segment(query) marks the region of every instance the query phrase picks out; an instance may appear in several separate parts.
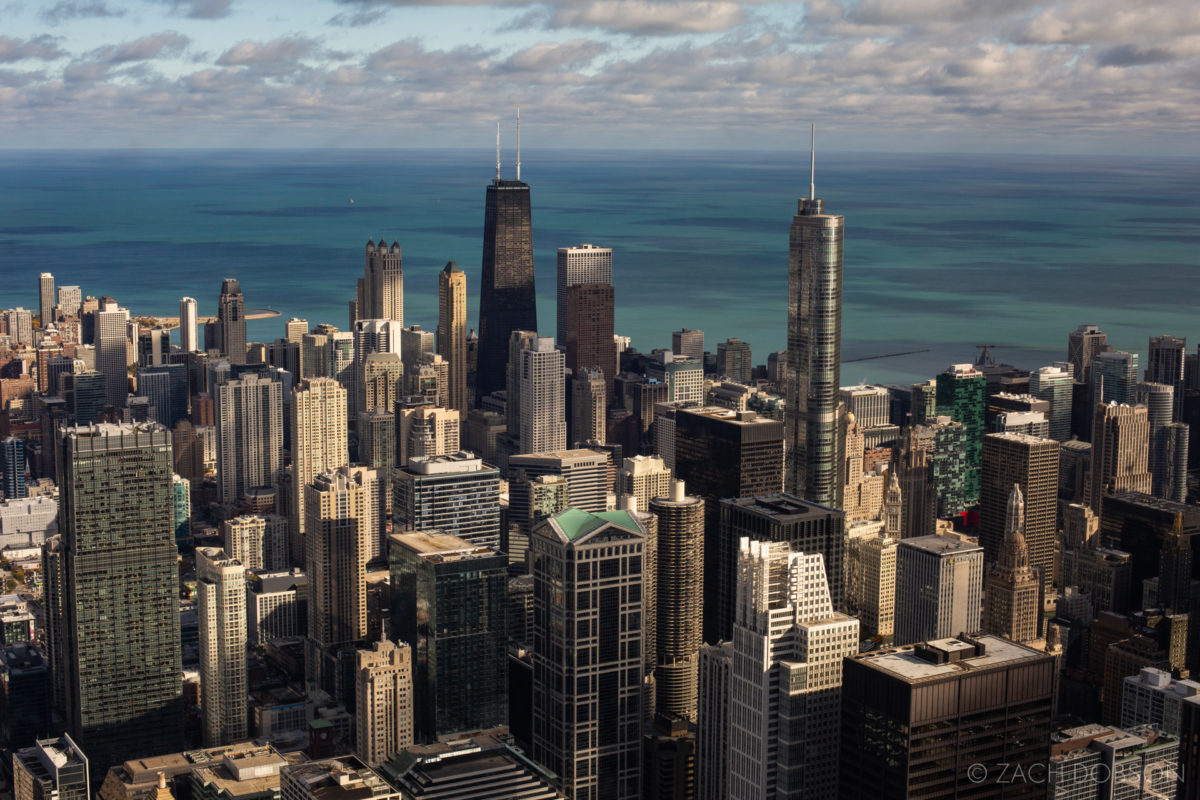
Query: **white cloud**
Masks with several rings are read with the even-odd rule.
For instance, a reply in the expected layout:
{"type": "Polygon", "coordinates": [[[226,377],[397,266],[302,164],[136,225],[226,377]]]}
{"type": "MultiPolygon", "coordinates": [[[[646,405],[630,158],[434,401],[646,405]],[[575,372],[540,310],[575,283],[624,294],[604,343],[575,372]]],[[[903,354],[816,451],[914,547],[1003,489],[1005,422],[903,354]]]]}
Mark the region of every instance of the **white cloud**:
{"type": "Polygon", "coordinates": [[[649,35],[662,35],[684,33],[704,33],[727,30],[741,24],[746,18],[741,4],[734,2],[695,0],[593,0],[580,3],[563,3],[556,8],[548,21],[552,28],[597,28],[618,32],[649,35]]]}

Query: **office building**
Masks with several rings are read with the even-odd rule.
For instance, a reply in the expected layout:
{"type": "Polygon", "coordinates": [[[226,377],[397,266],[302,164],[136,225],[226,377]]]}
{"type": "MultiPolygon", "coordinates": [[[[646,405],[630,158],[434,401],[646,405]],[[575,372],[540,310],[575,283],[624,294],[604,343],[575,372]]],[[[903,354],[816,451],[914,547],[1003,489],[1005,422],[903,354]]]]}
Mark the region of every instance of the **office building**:
{"type": "Polygon", "coordinates": [[[1151,493],[1152,477],[1148,469],[1149,417],[1145,406],[1131,406],[1114,402],[1097,405],[1093,416],[1092,443],[1088,484],[1086,488],[1086,502],[1099,516],[1104,497],[1118,492],[1132,492],[1151,493]]]}
{"type": "Polygon", "coordinates": [[[1041,636],[1041,577],[1032,562],[1024,534],[1026,506],[1019,484],[1014,483],[1011,490],[1006,517],[1004,539],[1001,545],[995,567],[988,572],[985,588],[982,630],[1018,643],[1030,643],[1041,636]]]}
{"type": "Polygon", "coordinates": [[[1050,596],[1056,583],[1054,574],[1057,525],[1058,474],[1060,458],[1060,444],[1055,440],[1014,433],[994,433],[983,436],[983,463],[981,487],[979,541],[984,549],[986,562],[990,564],[998,561],[1008,534],[1008,516],[1011,512],[1011,494],[1014,485],[1019,486],[1023,501],[1023,538],[1027,546],[1030,565],[1037,571],[1044,594],[1050,596]]]}
{"type": "Polygon", "coordinates": [[[1123,492],[1105,497],[1100,526],[1102,544],[1106,547],[1122,550],[1130,555],[1132,564],[1132,587],[1136,593],[1148,579],[1157,578],[1156,606],[1183,612],[1191,608],[1192,565],[1194,541],[1200,534],[1200,506],[1182,504],[1136,492],[1123,492]]]}
{"type": "Polygon", "coordinates": [[[192,511],[191,504],[191,482],[177,474],[172,474],[173,509],[173,528],[177,545],[184,546],[190,544],[192,511]]]}
{"type": "Polygon", "coordinates": [[[57,297],[56,318],[64,320],[70,319],[79,320],[83,296],[80,288],[77,284],[69,286],[57,286],[57,297]]]}
{"type": "Polygon", "coordinates": [[[334,329],[324,334],[327,338],[326,361],[328,369],[328,376],[337,380],[348,393],[348,404],[356,396],[357,388],[357,382],[356,337],[353,331],[340,332],[334,329]]]}
{"type": "Polygon", "coordinates": [[[378,767],[414,743],[414,709],[413,650],[409,645],[385,639],[374,643],[370,650],[356,651],[355,731],[356,753],[369,766],[378,767]]]}
{"type": "Polygon", "coordinates": [[[582,283],[568,286],[566,294],[566,304],[565,339],[558,340],[565,350],[565,367],[573,374],[577,374],[585,368],[596,368],[603,373],[606,387],[605,406],[611,405],[613,397],[613,382],[617,372],[617,354],[613,344],[614,330],[614,289],[611,283],[582,283]]]}
{"type": "Polygon", "coordinates": [[[221,523],[220,529],[225,551],[231,559],[237,560],[245,570],[259,570],[276,571],[288,569],[291,563],[289,551],[288,522],[286,518],[278,515],[242,515],[221,523]]]}
{"type": "Polygon", "coordinates": [[[13,619],[7,614],[3,621],[5,632],[3,645],[0,649],[0,733],[7,752],[33,746],[37,740],[51,735],[54,726],[51,713],[53,688],[50,667],[41,650],[32,641],[15,641],[18,637],[9,635],[9,628],[21,628],[21,634],[27,636],[33,625],[32,615],[26,610],[20,615],[29,617],[28,621],[13,619]]]}
{"type": "Polygon", "coordinates": [[[100,420],[104,407],[107,402],[107,386],[105,376],[98,370],[85,370],[75,372],[64,372],[58,377],[59,385],[59,394],[64,400],[67,406],[68,419],[78,425],[87,425],[100,420]]]}
{"type": "Polygon", "coordinates": [[[363,400],[359,408],[360,413],[367,412],[376,409],[391,409],[403,392],[404,382],[404,368],[400,355],[393,353],[372,353],[366,356],[362,366],[362,376],[363,380],[362,395],[363,400]]]}
{"type": "Polygon", "coordinates": [[[1039,794],[1054,800],[1107,800],[1113,798],[1148,800],[1152,798],[1175,798],[1179,789],[1181,744],[1180,739],[1149,726],[1140,726],[1125,730],[1095,723],[1054,732],[1051,736],[1051,760],[1047,778],[1048,794],[1039,794]]]}
{"type": "Polygon", "coordinates": [[[117,306],[115,302],[108,302],[95,313],[95,347],[96,369],[104,376],[105,390],[105,403],[116,408],[124,408],[128,391],[127,365],[131,362],[128,356],[126,330],[129,320],[129,310],[117,306]]]}
{"type": "Polygon", "coordinates": [[[436,354],[436,335],[434,331],[425,330],[419,325],[415,324],[409,327],[400,329],[400,345],[397,351],[401,356],[406,373],[413,372],[421,358],[436,354]]]}
{"type": "Polygon", "coordinates": [[[751,349],[749,344],[736,338],[731,338],[717,344],[717,375],[746,384],[750,382],[753,365],[751,349]]]}
{"type": "Polygon", "coordinates": [[[894,470],[888,475],[888,486],[880,520],[851,525],[848,529],[845,546],[845,584],[846,608],[860,620],[861,634],[883,641],[889,640],[894,635],[897,551],[901,533],[903,500],[898,478],[894,470]]]}
{"type": "MultiPolygon", "coordinates": [[[[524,470],[518,470],[508,479],[509,497],[507,520],[508,530],[502,532],[500,549],[508,555],[510,571],[523,574],[528,572],[527,556],[529,535],[533,527],[546,518],[569,508],[569,489],[566,480],[557,474],[545,474],[530,478],[526,476],[524,470]]],[[[528,642],[528,637],[519,641],[528,642]]]]}
{"type": "Polygon", "coordinates": [[[198,306],[196,299],[189,297],[182,297],[179,302],[179,326],[180,348],[184,353],[195,352],[201,350],[197,337],[197,329],[198,319],[197,310],[198,306]]]}
{"type": "Polygon", "coordinates": [[[25,450],[25,440],[14,436],[9,436],[0,441],[0,469],[3,479],[2,487],[4,499],[18,499],[25,498],[27,494],[26,485],[26,476],[27,470],[25,450]]]}
{"type": "Polygon", "coordinates": [[[575,449],[523,454],[509,458],[509,474],[514,475],[521,469],[529,479],[548,474],[559,475],[567,482],[569,497],[569,507],[591,513],[598,513],[607,509],[608,453],[589,449],[575,449]]]}
{"type": "Polygon", "coordinates": [[[739,543],[736,612],[733,629],[733,665],[730,675],[728,797],[732,800],[747,798],[837,798],[838,727],[835,722],[840,716],[843,659],[858,652],[859,622],[833,610],[822,555],[794,552],[786,543],[754,541],[743,537],[739,543]]]}
{"type": "Polygon", "coordinates": [[[641,651],[644,605],[642,563],[648,535],[640,520],[624,510],[594,514],[572,509],[549,518],[533,530],[530,544],[534,578],[533,707],[532,758],[557,775],[566,797],[602,800],[641,800],[641,754],[643,711],[643,659],[641,651]]]}
{"type": "Polygon", "coordinates": [[[685,327],[681,330],[672,332],[672,352],[702,362],[704,355],[704,332],[700,330],[690,330],[685,327]]]}
{"type": "Polygon", "coordinates": [[[439,275],[439,314],[436,335],[437,352],[448,364],[448,407],[465,415],[474,403],[467,396],[466,314],[467,310],[465,273],[453,261],[449,261],[439,275]]]}
{"type": "Polygon", "coordinates": [[[349,389],[348,406],[349,413],[356,416],[359,411],[366,411],[365,384],[365,364],[368,357],[375,353],[399,353],[401,349],[400,333],[402,329],[400,323],[389,319],[361,318],[355,321],[352,334],[353,340],[353,377],[354,387],[349,389]]]}
{"type": "Polygon", "coordinates": [[[842,484],[840,493],[842,500],[840,507],[846,512],[847,523],[876,518],[882,505],[886,478],[885,474],[875,467],[868,472],[864,466],[865,442],[863,427],[852,413],[847,413],[841,427],[839,452],[844,460],[838,477],[842,484]]]}
{"type": "Polygon", "coordinates": [[[1138,357],[1135,353],[1108,350],[1097,354],[1092,364],[1091,396],[1093,404],[1115,402],[1121,404],[1134,403],[1134,390],[1138,380],[1138,357]]]}
{"type": "Polygon", "coordinates": [[[430,458],[436,456],[452,455],[460,451],[461,442],[460,415],[458,411],[425,405],[413,408],[407,408],[397,402],[399,447],[397,457],[399,466],[406,466],[413,458],[430,458]]]}
{"type": "Polygon", "coordinates": [[[890,425],[890,393],[887,387],[872,385],[858,385],[839,388],[839,398],[848,413],[852,414],[865,429],[890,425]]]}
{"type": "Polygon", "coordinates": [[[521,402],[519,424],[520,453],[536,453],[566,449],[567,444],[564,391],[564,354],[554,347],[554,340],[540,336],[530,347],[520,352],[520,394],[521,402]]]}
{"type": "Polygon", "coordinates": [[[508,358],[508,345],[511,332],[519,330],[537,331],[538,327],[537,315],[529,186],[520,180],[519,167],[516,180],[501,179],[498,160],[496,179],[487,187],[484,226],[484,235],[479,304],[479,338],[476,383],[476,403],[495,391],[504,389],[508,358]]]}
{"type": "Polygon", "coordinates": [[[498,548],[500,539],[499,472],[494,468],[485,466],[480,459],[467,451],[454,454],[411,458],[407,466],[396,469],[393,485],[393,529],[397,531],[438,531],[459,537],[473,544],[498,548]]]}
{"type": "Polygon", "coordinates": [[[136,362],[141,367],[149,367],[162,365],[170,351],[170,341],[169,330],[161,327],[155,327],[141,330],[133,335],[137,350],[136,362]]]}
{"type": "Polygon", "coordinates": [[[696,797],[700,800],[728,800],[728,770],[730,723],[730,693],[734,655],[732,642],[727,641],[717,645],[703,645],[698,653],[699,691],[696,762],[696,797]]]}
{"type": "Polygon", "coordinates": [[[704,502],[702,498],[686,494],[683,481],[673,481],[669,491],[654,496],[645,508],[657,518],[655,599],[656,635],[654,678],[656,693],[655,709],[659,713],[680,716],[694,723],[697,712],[698,653],[703,642],[702,617],[704,546],[704,502]]]}
{"type": "Polygon", "coordinates": [[[172,428],[188,416],[188,386],[187,365],[180,363],[174,363],[148,367],[137,370],[137,396],[148,398],[153,409],[153,419],[168,428],[172,428]]]}
{"type": "Polygon", "coordinates": [[[557,248],[557,317],[556,340],[561,343],[567,342],[567,323],[570,318],[568,310],[568,287],[586,284],[612,284],[612,249],[585,243],[578,246],[557,248]]]}
{"type": "Polygon", "coordinates": [[[50,327],[54,320],[54,305],[55,287],[53,274],[46,272],[39,274],[39,303],[40,327],[44,329],[50,327]]]}
{"type": "Polygon", "coordinates": [[[289,409],[291,433],[292,467],[291,497],[289,503],[291,535],[291,553],[294,560],[301,561],[304,553],[303,537],[306,529],[306,513],[303,499],[305,488],[316,475],[339,468],[349,463],[347,419],[348,415],[348,393],[342,384],[331,378],[322,377],[308,380],[293,391],[289,409]]]}
{"type": "Polygon", "coordinates": [[[356,432],[358,440],[358,462],[383,470],[383,474],[390,476],[391,470],[395,463],[396,455],[396,437],[397,427],[394,413],[380,408],[371,411],[360,413],[358,417],[356,432]]]}
{"type": "Polygon", "coordinates": [[[197,614],[199,626],[201,703],[203,714],[203,735],[205,746],[212,747],[243,741],[248,735],[247,621],[245,566],[220,548],[200,547],[195,550],[197,614]]]}
{"type": "Polygon", "coordinates": [[[302,637],[307,634],[307,608],[308,590],[307,577],[300,569],[272,572],[260,570],[247,573],[247,620],[248,642],[252,645],[264,645],[275,639],[302,637]]]}
{"type": "Polygon", "coordinates": [[[659,359],[653,359],[648,362],[646,368],[647,379],[662,384],[666,387],[666,402],[702,404],[704,400],[704,372],[702,360],[662,351],[659,359]]]}
{"type": "Polygon", "coordinates": [[[943,639],[851,655],[843,665],[840,773],[840,796],[880,798],[884,800],[952,796],[1045,798],[1045,783],[1004,783],[1000,765],[1024,775],[1045,774],[1056,658],[994,635],[943,639]],[[1004,735],[997,735],[996,718],[1002,720],[1004,735]],[[970,769],[976,762],[985,764],[984,772],[970,769]]]}
{"type": "Polygon", "coordinates": [[[402,800],[402,796],[376,771],[362,762],[358,757],[350,755],[286,765],[279,770],[281,800],[402,800]]]}
{"type": "Polygon", "coordinates": [[[963,426],[962,451],[964,455],[962,497],[964,506],[971,506],[978,502],[980,487],[980,474],[982,459],[982,439],[986,431],[986,379],[983,373],[970,364],[954,364],[937,377],[937,407],[939,416],[945,416],[963,426]]]}
{"type": "Polygon", "coordinates": [[[96,776],[126,759],[179,750],[183,742],[183,721],[177,555],[172,519],[171,444],[169,432],[155,424],[100,426],[63,428],[59,441],[61,469],[59,527],[62,532],[62,551],[47,582],[48,625],[54,630],[55,669],[63,668],[67,730],[87,753],[96,776]]]}
{"type": "Polygon", "coordinates": [[[12,789],[14,800],[87,800],[91,799],[88,758],[67,733],[59,737],[39,740],[33,745],[15,752],[12,759],[12,789]]]}
{"type": "Polygon", "coordinates": [[[898,645],[979,632],[981,623],[984,559],[984,550],[969,540],[953,536],[933,535],[902,540],[898,549],[896,576],[896,619],[894,640],[898,645]]]}
{"type": "Polygon", "coordinates": [[[658,497],[664,498],[670,495],[672,480],[671,472],[665,465],[661,457],[640,455],[625,458],[617,474],[617,491],[618,507],[624,507],[626,497],[636,497],[636,508],[640,510],[648,510],[651,499],[658,497]]]}
{"type": "Polygon", "coordinates": [[[528,800],[565,800],[565,796],[553,788],[554,777],[512,744],[512,737],[504,727],[434,743],[406,748],[402,756],[385,765],[382,770],[391,784],[397,787],[405,798],[415,800],[475,800],[483,794],[489,797],[528,800]]]}
{"type": "Polygon", "coordinates": [[[1162,335],[1149,338],[1147,365],[1144,377],[1145,381],[1167,385],[1173,388],[1174,404],[1172,421],[1181,421],[1183,395],[1186,385],[1185,377],[1186,339],[1168,335],[1162,335]]]}
{"type": "Polygon", "coordinates": [[[1052,365],[1042,367],[1030,373],[1030,394],[1039,399],[1046,401],[1049,405],[1047,420],[1049,424],[1049,438],[1062,442],[1070,440],[1070,427],[1072,408],[1072,390],[1073,378],[1068,369],[1069,365],[1052,365]]]}
{"type": "Polygon", "coordinates": [[[607,437],[606,426],[606,389],[604,372],[600,368],[584,367],[570,379],[571,395],[571,421],[568,439],[572,444],[579,445],[589,442],[605,443],[607,437]]]}
{"type": "Polygon", "coordinates": [[[1158,496],[1178,502],[1185,502],[1187,497],[1187,478],[1189,454],[1190,425],[1176,422],[1166,425],[1160,430],[1156,441],[1158,452],[1155,459],[1159,472],[1152,476],[1157,485],[1158,496]]]}
{"type": "Polygon", "coordinates": [[[1090,386],[1092,382],[1092,365],[1097,356],[1108,349],[1106,335],[1096,325],[1081,325],[1069,335],[1068,346],[1068,361],[1072,368],[1072,373],[1076,382],[1084,383],[1090,386]]]}
{"type": "Polygon", "coordinates": [[[788,326],[787,434],[790,442],[787,490],[812,502],[836,507],[839,503],[837,410],[841,360],[841,329],[844,216],[825,214],[824,200],[817,198],[811,180],[808,199],[800,199],[789,232],[788,326]]]}
{"type": "Polygon", "coordinates": [[[493,548],[428,530],[392,535],[389,539],[389,566],[393,591],[392,634],[413,648],[413,669],[415,734],[418,741],[430,742],[450,733],[491,728],[507,721],[506,667],[508,558],[493,548]]]}
{"type": "Polygon", "coordinates": [[[344,697],[336,667],[338,651],[364,638],[367,633],[366,568],[368,556],[367,492],[346,469],[318,474],[305,488],[304,496],[307,519],[305,538],[306,554],[306,572],[309,583],[308,652],[306,656],[308,678],[337,698],[344,697]]]}
{"type": "Polygon", "coordinates": [[[401,246],[394,240],[390,248],[382,238],[377,245],[368,240],[365,249],[365,264],[364,273],[356,299],[359,319],[391,319],[403,327],[404,296],[401,246]]]}
{"type": "Polygon", "coordinates": [[[220,355],[234,365],[246,363],[247,344],[245,310],[245,299],[237,279],[227,279],[223,281],[218,303],[217,326],[217,342],[220,355]]]}
{"type": "Polygon", "coordinates": [[[932,462],[935,438],[927,427],[913,424],[906,427],[903,432],[896,457],[891,468],[896,474],[904,500],[901,512],[900,539],[928,535],[934,533],[937,510],[937,493],[932,472],[932,462]]]}
{"type": "Polygon", "coordinates": [[[282,462],[283,436],[283,383],[248,372],[242,378],[230,380],[216,387],[217,455],[218,488],[221,502],[233,504],[244,498],[250,489],[276,485],[282,462]]]}
{"type": "Polygon", "coordinates": [[[449,365],[439,354],[425,354],[420,357],[411,369],[406,368],[403,384],[403,394],[409,396],[423,396],[428,404],[449,408],[448,395],[449,365]]]}
{"type": "Polygon", "coordinates": [[[1136,675],[1125,677],[1121,700],[1120,727],[1128,729],[1138,726],[1150,725],[1174,737],[1181,735],[1183,713],[1186,697],[1200,697],[1200,683],[1189,679],[1176,679],[1167,671],[1146,666],[1136,675]]]}

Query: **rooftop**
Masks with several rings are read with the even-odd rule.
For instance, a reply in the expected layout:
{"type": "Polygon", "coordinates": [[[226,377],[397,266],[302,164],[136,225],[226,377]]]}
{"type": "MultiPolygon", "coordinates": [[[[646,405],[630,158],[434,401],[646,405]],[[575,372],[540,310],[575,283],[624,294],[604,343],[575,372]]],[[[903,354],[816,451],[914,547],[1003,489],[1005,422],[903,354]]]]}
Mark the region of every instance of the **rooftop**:
{"type": "Polygon", "coordinates": [[[626,511],[609,511],[598,513],[591,513],[577,509],[569,509],[551,517],[547,520],[568,540],[574,542],[609,524],[631,531],[642,531],[641,525],[626,511]]]}
{"type": "Polygon", "coordinates": [[[287,766],[281,771],[288,779],[301,785],[305,791],[317,800],[362,800],[366,798],[386,796],[398,796],[394,789],[385,782],[381,776],[353,755],[287,766]]]}
{"type": "Polygon", "coordinates": [[[973,542],[955,537],[938,535],[925,536],[902,539],[900,543],[901,547],[908,547],[939,555],[951,553],[964,553],[978,551],[982,552],[982,547],[973,542]]]}
{"type": "Polygon", "coordinates": [[[457,536],[436,531],[413,531],[390,535],[391,539],[429,561],[443,562],[492,557],[496,556],[496,551],[489,547],[471,543],[457,536]]]}
{"type": "Polygon", "coordinates": [[[829,514],[842,515],[841,511],[812,502],[788,493],[774,493],[752,497],[723,499],[722,503],[736,506],[750,512],[771,517],[782,523],[787,523],[806,519],[817,515],[824,516],[829,514]]]}
{"type": "Polygon", "coordinates": [[[1045,654],[1014,642],[993,635],[980,635],[966,641],[958,638],[941,639],[919,644],[901,646],[852,656],[854,660],[877,670],[889,673],[909,683],[949,677],[975,671],[999,668],[1020,662],[1050,657],[1045,654]],[[983,655],[971,655],[977,646],[973,642],[982,645],[983,655]]]}

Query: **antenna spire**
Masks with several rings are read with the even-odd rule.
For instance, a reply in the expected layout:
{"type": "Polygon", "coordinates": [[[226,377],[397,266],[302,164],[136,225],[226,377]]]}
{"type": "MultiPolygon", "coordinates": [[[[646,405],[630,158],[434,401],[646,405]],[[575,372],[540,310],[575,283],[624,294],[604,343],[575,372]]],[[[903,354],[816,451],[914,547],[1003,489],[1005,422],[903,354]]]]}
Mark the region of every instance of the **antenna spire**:
{"type": "Polygon", "coordinates": [[[496,181],[500,180],[501,176],[500,145],[500,124],[497,120],[496,133],[496,181]]]}
{"type": "Polygon", "coordinates": [[[518,105],[516,115],[516,179],[520,182],[520,172],[521,168],[520,153],[520,111],[518,105]]]}
{"type": "Polygon", "coordinates": [[[809,199],[814,201],[815,197],[815,123],[812,123],[811,128],[810,163],[810,184],[809,199]]]}

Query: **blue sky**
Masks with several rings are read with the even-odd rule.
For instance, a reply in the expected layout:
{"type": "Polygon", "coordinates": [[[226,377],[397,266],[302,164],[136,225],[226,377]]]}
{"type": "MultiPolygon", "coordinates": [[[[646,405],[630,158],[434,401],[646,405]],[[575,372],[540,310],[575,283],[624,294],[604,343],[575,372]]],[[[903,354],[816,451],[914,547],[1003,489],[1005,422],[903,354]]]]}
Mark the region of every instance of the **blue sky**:
{"type": "Polygon", "coordinates": [[[792,2],[713,0],[593,0],[420,2],[416,0],[292,0],[276,3],[242,0],[16,0],[0,7],[0,147],[355,147],[487,145],[497,122],[521,105],[526,146],[785,149],[803,147],[809,121],[817,121],[824,142],[833,149],[1153,153],[1195,154],[1200,136],[1200,2],[1130,2],[1126,0],[819,0],[792,2]]]}

